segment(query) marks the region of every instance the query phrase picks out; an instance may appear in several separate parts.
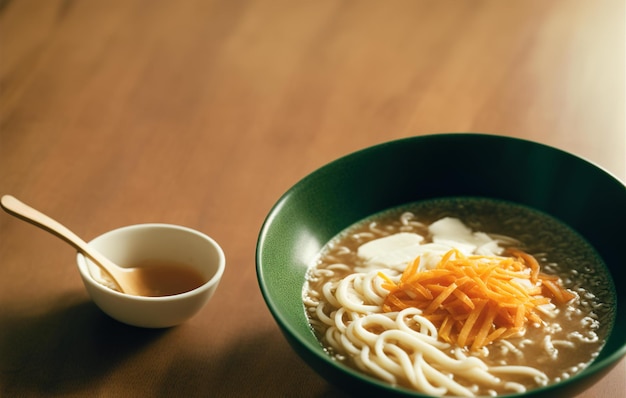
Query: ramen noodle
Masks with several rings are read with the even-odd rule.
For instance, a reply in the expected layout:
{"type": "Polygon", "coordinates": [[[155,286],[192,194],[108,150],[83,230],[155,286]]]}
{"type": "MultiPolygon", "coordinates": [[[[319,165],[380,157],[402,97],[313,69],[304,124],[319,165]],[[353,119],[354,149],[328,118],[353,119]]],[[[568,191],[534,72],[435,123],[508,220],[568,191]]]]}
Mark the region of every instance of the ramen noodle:
{"type": "Polygon", "coordinates": [[[414,203],[375,215],[347,229],[329,242],[309,269],[303,295],[305,309],[312,329],[329,355],[337,360],[390,384],[437,396],[493,396],[524,392],[569,378],[586,367],[600,352],[611,325],[614,308],[614,287],[604,265],[593,249],[572,230],[545,214],[509,203],[477,198],[451,198],[414,203]]]}

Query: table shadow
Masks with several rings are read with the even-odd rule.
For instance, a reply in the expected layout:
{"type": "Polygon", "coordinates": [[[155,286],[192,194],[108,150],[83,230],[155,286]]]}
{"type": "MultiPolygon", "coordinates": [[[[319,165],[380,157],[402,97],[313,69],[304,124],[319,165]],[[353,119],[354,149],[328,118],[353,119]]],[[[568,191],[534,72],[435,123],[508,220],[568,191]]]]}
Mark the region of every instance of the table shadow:
{"type": "Polygon", "coordinates": [[[117,322],[100,311],[90,300],[84,299],[58,300],[72,303],[38,316],[25,316],[7,315],[0,310],[0,396],[25,396],[33,394],[48,394],[61,395],[83,390],[96,379],[100,378],[118,363],[157,339],[165,333],[168,329],[143,329],[130,326],[117,322]]]}
{"type": "Polygon", "coordinates": [[[175,396],[186,397],[212,396],[219,397],[264,397],[285,396],[321,398],[348,398],[349,395],[328,383],[310,368],[295,352],[277,329],[257,331],[254,335],[245,337],[217,351],[200,349],[188,352],[172,364],[160,381],[161,385],[156,389],[158,398],[175,396]]]}

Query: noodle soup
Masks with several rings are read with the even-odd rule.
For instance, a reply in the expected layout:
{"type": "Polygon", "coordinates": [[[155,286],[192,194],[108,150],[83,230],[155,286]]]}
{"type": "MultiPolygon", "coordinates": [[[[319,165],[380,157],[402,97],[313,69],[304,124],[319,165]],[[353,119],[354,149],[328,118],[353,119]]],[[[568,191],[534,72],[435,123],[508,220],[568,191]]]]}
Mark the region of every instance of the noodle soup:
{"type": "Polygon", "coordinates": [[[313,331],[327,352],[337,360],[387,382],[431,395],[490,396],[518,393],[567,379],[583,369],[598,355],[611,328],[615,305],[614,285],[601,260],[590,245],[569,228],[545,214],[514,204],[482,198],[449,198],[415,203],[375,215],[350,227],[329,242],[309,269],[303,295],[306,313],[313,331]]]}

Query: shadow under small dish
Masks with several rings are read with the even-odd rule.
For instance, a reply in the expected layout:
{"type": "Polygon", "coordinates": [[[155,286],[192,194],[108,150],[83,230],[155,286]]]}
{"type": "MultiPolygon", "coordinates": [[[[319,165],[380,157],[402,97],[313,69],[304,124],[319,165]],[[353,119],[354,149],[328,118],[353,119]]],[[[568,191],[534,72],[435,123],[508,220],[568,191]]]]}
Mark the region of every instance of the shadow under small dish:
{"type": "MultiPolygon", "coordinates": [[[[292,187],[272,208],[262,228],[257,246],[257,270],[260,287],[269,309],[290,344],[311,367],[334,384],[350,393],[423,397],[445,395],[488,395],[496,392],[502,396],[536,397],[578,393],[605,375],[626,353],[626,319],[621,312],[626,304],[626,292],[616,290],[613,282],[625,277],[619,250],[621,232],[626,224],[626,186],[599,167],[569,153],[537,143],[513,138],[479,134],[438,134],[388,142],[350,154],[315,171],[292,187]],[[448,238],[437,235],[442,226],[457,223],[468,238],[494,239],[485,243],[499,255],[479,256],[465,245],[454,255],[470,262],[468,254],[483,261],[501,260],[500,253],[515,253],[520,263],[536,261],[542,266],[543,290],[533,299],[544,311],[546,299],[561,317],[552,320],[540,311],[527,313],[534,322],[557,330],[577,308],[552,305],[560,300],[583,305],[591,316],[581,315],[582,323],[553,342],[543,338],[541,328],[522,334],[523,339],[489,343],[489,349],[509,345],[511,359],[500,357],[499,367],[489,364],[504,386],[511,374],[527,365],[527,357],[535,357],[515,345],[536,346],[553,353],[554,364],[546,354],[544,369],[563,368],[535,386],[522,384],[514,375],[505,389],[476,387],[461,373],[455,374],[422,353],[406,355],[400,343],[372,345],[358,352],[364,342],[333,344],[333,338],[350,339],[335,331],[326,340],[320,324],[336,313],[315,308],[318,293],[313,291],[313,300],[304,299],[315,267],[329,266],[339,257],[346,264],[361,248],[388,247],[381,237],[397,234],[396,238],[427,239],[412,248],[444,248],[448,238]],[[403,366],[420,368],[416,377],[429,381],[408,381],[385,375],[386,360],[391,375],[403,366]],[[468,390],[444,389],[436,377],[456,379],[468,390]],[[569,348],[586,354],[565,365],[557,365],[569,348]],[[345,361],[342,346],[358,357],[345,361]],[[370,360],[375,349],[383,358],[370,360]],[[323,265],[323,254],[334,258],[323,265]],[[531,256],[512,247],[521,245],[531,256]],[[415,365],[425,357],[427,363],[422,367],[415,365]],[[549,275],[559,269],[558,278],[549,275]],[[597,336],[596,344],[586,344],[597,336]]],[[[477,354],[478,341],[469,349],[471,339],[487,341],[482,334],[461,333],[459,340],[438,322],[432,308],[407,309],[411,314],[426,315],[438,327],[433,336],[454,336],[445,343],[462,368],[466,357],[485,359],[477,354]]],[[[401,272],[408,272],[410,261],[385,283],[375,269],[372,278],[373,291],[399,290],[401,272]]],[[[392,307],[382,293],[379,307],[369,306],[366,311],[392,307]]],[[[418,305],[413,293],[400,292],[398,296],[418,305]]],[[[350,294],[357,295],[365,288],[359,287],[350,294]]],[[[475,303],[497,306],[480,299],[475,303]]],[[[339,320],[339,330],[349,324],[339,320]]],[[[355,321],[348,334],[358,329],[355,321]]],[[[343,317],[356,320],[356,314],[343,317]]],[[[423,262],[431,252],[421,255],[423,262]]],[[[457,297],[466,294],[455,290],[457,297]]]]}

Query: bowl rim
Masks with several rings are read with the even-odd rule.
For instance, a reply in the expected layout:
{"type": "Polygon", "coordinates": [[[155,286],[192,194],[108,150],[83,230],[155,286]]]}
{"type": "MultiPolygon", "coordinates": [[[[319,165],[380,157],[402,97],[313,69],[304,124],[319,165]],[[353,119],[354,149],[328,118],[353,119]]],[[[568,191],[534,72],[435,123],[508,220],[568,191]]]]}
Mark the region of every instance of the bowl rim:
{"type": "MultiPolygon", "coordinates": [[[[417,398],[422,397],[432,397],[416,391],[399,386],[394,386],[336,361],[324,352],[322,346],[301,338],[300,334],[281,313],[277,304],[268,288],[265,277],[263,259],[265,243],[272,223],[291,196],[311,179],[324,171],[352,158],[364,155],[369,152],[382,150],[386,147],[401,144],[405,142],[436,139],[468,137],[474,137],[512,142],[519,142],[559,153],[562,156],[573,157],[585,163],[589,167],[597,169],[626,189],[626,184],[614,174],[603,167],[579,155],[536,141],[517,137],[495,134],[468,132],[451,132],[410,136],[374,144],[340,156],[315,169],[293,184],[282,194],[270,209],[262,224],[258,235],[255,256],[257,279],[263,298],[271,314],[283,333],[288,333],[289,337],[317,358],[339,372],[346,373],[368,383],[372,383],[390,392],[417,398]]],[[[610,369],[626,356],[626,342],[612,353],[599,360],[593,360],[585,369],[568,379],[533,389],[525,393],[506,395],[506,397],[522,397],[535,394],[544,394],[574,383],[584,376],[591,376],[610,369]]]]}

